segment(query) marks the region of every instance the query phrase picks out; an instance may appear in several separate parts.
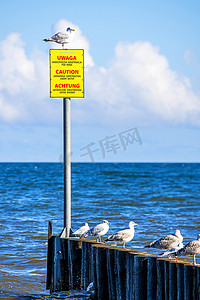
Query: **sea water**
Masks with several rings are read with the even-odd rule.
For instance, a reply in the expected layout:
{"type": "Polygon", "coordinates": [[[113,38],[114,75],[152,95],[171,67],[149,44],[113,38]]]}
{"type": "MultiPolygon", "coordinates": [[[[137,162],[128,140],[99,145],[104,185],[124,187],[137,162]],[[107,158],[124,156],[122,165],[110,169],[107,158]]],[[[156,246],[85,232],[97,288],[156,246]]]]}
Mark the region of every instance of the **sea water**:
{"type": "MultiPolygon", "coordinates": [[[[154,240],[179,229],[184,237],[184,243],[195,239],[200,231],[200,164],[196,163],[72,163],[72,230],[76,230],[87,221],[91,227],[105,219],[111,223],[108,235],[126,227],[131,220],[139,224],[135,228],[135,235],[133,240],[127,244],[127,247],[138,250],[146,250],[145,245],[154,240]]],[[[63,228],[63,165],[59,163],[0,163],[0,288],[0,299],[88,299],[82,291],[50,295],[46,288],[47,231],[48,229],[48,220],[53,220],[53,235],[61,232],[63,228]]],[[[150,252],[159,254],[159,250],[149,250],[150,252]]]]}

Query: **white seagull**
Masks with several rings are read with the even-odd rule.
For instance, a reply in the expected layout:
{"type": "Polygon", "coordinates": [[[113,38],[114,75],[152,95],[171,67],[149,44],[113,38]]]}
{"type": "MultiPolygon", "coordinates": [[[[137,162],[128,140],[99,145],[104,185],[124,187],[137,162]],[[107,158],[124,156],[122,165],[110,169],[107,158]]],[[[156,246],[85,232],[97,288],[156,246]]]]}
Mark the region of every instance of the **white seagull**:
{"type": "Polygon", "coordinates": [[[90,228],[88,224],[89,223],[85,223],[85,225],[84,225],[74,232],[73,231],[73,235],[78,236],[80,236],[82,238],[85,234],[86,232],[90,230],[90,228]]]}
{"type": "Polygon", "coordinates": [[[178,244],[182,242],[183,240],[183,238],[180,232],[180,230],[176,230],[175,233],[176,234],[170,234],[158,240],[154,241],[145,247],[152,248],[150,247],[161,249],[165,249],[169,250],[178,246],[178,244]]]}
{"type": "Polygon", "coordinates": [[[74,29],[70,29],[72,28],[68,27],[65,32],[59,32],[53,35],[52,37],[44,39],[43,41],[48,42],[55,42],[59,44],[63,44],[62,45],[64,49],[64,44],[69,43],[71,35],[71,32],[76,30],[74,29]]]}
{"type": "Polygon", "coordinates": [[[85,237],[96,236],[97,238],[97,242],[101,242],[101,236],[105,235],[109,229],[109,224],[111,223],[106,220],[102,220],[104,221],[102,223],[97,225],[88,231],[85,235],[85,237]]]}
{"type": "Polygon", "coordinates": [[[129,224],[129,229],[127,229],[121,230],[116,233],[109,236],[107,240],[108,241],[114,241],[116,242],[123,243],[123,247],[125,250],[125,243],[126,243],[132,240],[134,236],[134,226],[139,225],[135,223],[136,222],[130,221],[129,224]]]}
{"type": "Polygon", "coordinates": [[[192,241],[185,245],[182,249],[178,250],[175,254],[176,258],[178,256],[183,256],[181,255],[188,256],[193,256],[193,264],[196,265],[195,255],[196,255],[200,254],[200,234],[198,234],[197,239],[197,240],[192,241]]]}

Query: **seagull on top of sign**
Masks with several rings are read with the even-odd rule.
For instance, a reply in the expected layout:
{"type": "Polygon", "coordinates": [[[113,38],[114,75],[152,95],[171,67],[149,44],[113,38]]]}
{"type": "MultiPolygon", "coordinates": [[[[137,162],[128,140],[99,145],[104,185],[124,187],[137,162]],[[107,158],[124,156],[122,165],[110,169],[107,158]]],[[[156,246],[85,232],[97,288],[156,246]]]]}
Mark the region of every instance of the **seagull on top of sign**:
{"type": "Polygon", "coordinates": [[[52,37],[44,39],[43,41],[48,42],[55,42],[59,44],[62,44],[64,50],[64,45],[67,43],[69,43],[71,36],[72,31],[75,31],[75,29],[70,29],[72,28],[68,27],[65,32],[59,32],[53,35],[52,37]]]}

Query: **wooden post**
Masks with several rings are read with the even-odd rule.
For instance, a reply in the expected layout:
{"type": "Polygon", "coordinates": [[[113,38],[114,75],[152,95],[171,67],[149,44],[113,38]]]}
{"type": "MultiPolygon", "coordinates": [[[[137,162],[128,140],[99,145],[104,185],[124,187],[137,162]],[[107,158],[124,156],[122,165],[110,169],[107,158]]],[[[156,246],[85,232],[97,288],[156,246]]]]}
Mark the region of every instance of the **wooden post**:
{"type": "Polygon", "coordinates": [[[108,295],[108,281],[107,270],[105,260],[106,262],[106,250],[105,246],[98,245],[94,245],[93,248],[95,250],[94,253],[94,263],[96,267],[96,271],[95,288],[95,297],[99,300],[103,300],[107,299],[108,295]]]}
{"type": "Polygon", "coordinates": [[[106,254],[107,273],[108,277],[108,299],[112,300],[115,299],[116,299],[116,278],[114,258],[114,249],[108,248],[106,250],[107,253],[106,254]]]}
{"type": "Polygon", "coordinates": [[[181,300],[184,299],[184,265],[180,263],[178,263],[177,266],[177,300],[181,300]]]}
{"type": "Polygon", "coordinates": [[[194,267],[190,265],[184,265],[184,300],[190,300],[192,299],[193,289],[193,269],[194,267]]]}
{"type": "Polygon", "coordinates": [[[196,266],[195,269],[195,275],[194,273],[195,277],[194,279],[195,281],[193,293],[193,298],[196,299],[200,300],[200,268],[196,266]]]}
{"type": "Polygon", "coordinates": [[[148,257],[147,260],[147,299],[150,300],[155,300],[156,298],[156,292],[157,280],[156,263],[156,257],[148,257]]]}
{"type": "Polygon", "coordinates": [[[130,300],[134,299],[135,289],[134,283],[135,285],[134,278],[134,254],[127,252],[126,253],[126,300],[130,300]]]}
{"type": "Polygon", "coordinates": [[[156,298],[157,300],[161,300],[165,299],[164,290],[165,290],[164,275],[164,261],[159,259],[156,261],[157,277],[157,289],[156,293],[157,291],[156,298]]]}
{"type": "Polygon", "coordinates": [[[117,295],[116,299],[125,300],[126,300],[126,274],[127,276],[126,269],[126,251],[116,249],[114,252],[115,263],[116,267],[116,295],[117,295]]]}
{"type": "Polygon", "coordinates": [[[169,262],[165,260],[164,261],[164,291],[165,299],[168,300],[169,298],[169,262]]]}
{"type": "Polygon", "coordinates": [[[91,271],[91,276],[94,288],[94,294],[96,300],[97,286],[97,276],[96,271],[97,273],[95,260],[96,256],[96,247],[93,247],[91,244],[91,256],[90,260],[91,264],[91,268],[90,273],[91,271]]]}
{"type": "Polygon", "coordinates": [[[91,263],[92,248],[92,244],[86,240],[82,242],[82,251],[81,268],[81,288],[85,290],[86,290],[89,285],[89,284],[93,282],[91,269],[92,270],[91,266],[92,262],[91,263]]]}
{"type": "Polygon", "coordinates": [[[47,275],[46,288],[47,290],[51,289],[52,282],[53,278],[53,274],[54,264],[53,265],[54,259],[54,247],[55,237],[52,237],[48,239],[48,243],[47,258],[47,275]]]}
{"type": "Polygon", "coordinates": [[[61,266],[60,260],[62,257],[61,246],[60,242],[60,238],[56,236],[53,236],[52,239],[53,239],[52,248],[52,254],[53,258],[52,263],[51,277],[51,281],[50,292],[60,291],[61,289],[61,279],[60,264],[61,266]]]}
{"type": "Polygon", "coordinates": [[[68,240],[63,238],[60,238],[61,250],[62,255],[60,261],[60,281],[61,289],[62,291],[66,291],[69,290],[69,274],[68,269],[69,271],[68,254],[68,240]]]}
{"type": "Polygon", "coordinates": [[[146,300],[147,298],[147,258],[142,256],[136,255],[134,257],[134,272],[135,290],[135,300],[146,300]]]}
{"type": "Polygon", "coordinates": [[[53,225],[52,221],[49,220],[48,223],[48,239],[50,239],[52,235],[52,229],[53,225]]]}
{"type": "Polygon", "coordinates": [[[68,255],[69,275],[69,289],[80,289],[81,287],[81,262],[82,242],[79,240],[68,239],[68,255]]]}
{"type": "Polygon", "coordinates": [[[175,263],[169,263],[168,261],[169,269],[169,300],[177,300],[177,264],[175,263]]]}

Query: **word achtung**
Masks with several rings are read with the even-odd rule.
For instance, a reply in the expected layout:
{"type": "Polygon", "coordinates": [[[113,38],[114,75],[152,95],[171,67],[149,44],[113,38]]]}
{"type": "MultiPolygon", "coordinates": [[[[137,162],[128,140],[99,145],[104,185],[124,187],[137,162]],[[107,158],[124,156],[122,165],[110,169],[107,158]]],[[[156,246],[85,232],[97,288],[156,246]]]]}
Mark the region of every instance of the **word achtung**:
{"type": "Polygon", "coordinates": [[[59,83],[61,84],[55,84],[55,88],[60,88],[58,89],[65,88],[80,88],[80,84],[63,84],[59,83]]]}

